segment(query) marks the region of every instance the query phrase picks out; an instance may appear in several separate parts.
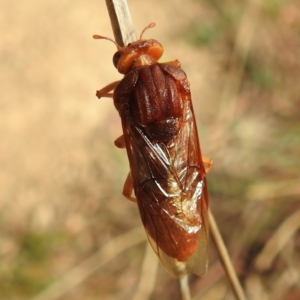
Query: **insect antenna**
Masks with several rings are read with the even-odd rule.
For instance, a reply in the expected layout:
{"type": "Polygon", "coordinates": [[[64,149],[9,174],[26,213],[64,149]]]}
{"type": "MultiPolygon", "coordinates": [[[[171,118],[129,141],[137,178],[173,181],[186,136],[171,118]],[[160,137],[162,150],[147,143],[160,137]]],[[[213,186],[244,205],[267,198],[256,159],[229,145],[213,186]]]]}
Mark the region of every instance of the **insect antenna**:
{"type": "MultiPolygon", "coordinates": [[[[105,39],[114,43],[116,46],[118,50],[122,49],[122,47],[118,45],[115,41],[110,38],[98,35],[93,35],[93,38],[96,39],[105,39]]],[[[149,27],[151,25],[150,23],[149,27]]]]}
{"type": "Polygon", "coordinates": [[[143,29],[142,33],[141,31],[140,40],[141,40],[144,33],[147,29],[152,28],[157,24],[153,23],[155,22],[151,23],[143,29]]]}

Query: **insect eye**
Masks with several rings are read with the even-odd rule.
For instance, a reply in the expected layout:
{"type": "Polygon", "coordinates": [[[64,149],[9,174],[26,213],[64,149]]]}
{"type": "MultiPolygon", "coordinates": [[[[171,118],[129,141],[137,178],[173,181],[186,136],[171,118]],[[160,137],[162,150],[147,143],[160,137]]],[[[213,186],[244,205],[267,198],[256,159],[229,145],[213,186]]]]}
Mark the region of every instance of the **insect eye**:
{"type": "Polygon", "coordinates": [[[117,68],[119,60],[121,56],[121,52],[119,51],[115,53],[113,57],[113,63],[116,68],[117,68]]]}

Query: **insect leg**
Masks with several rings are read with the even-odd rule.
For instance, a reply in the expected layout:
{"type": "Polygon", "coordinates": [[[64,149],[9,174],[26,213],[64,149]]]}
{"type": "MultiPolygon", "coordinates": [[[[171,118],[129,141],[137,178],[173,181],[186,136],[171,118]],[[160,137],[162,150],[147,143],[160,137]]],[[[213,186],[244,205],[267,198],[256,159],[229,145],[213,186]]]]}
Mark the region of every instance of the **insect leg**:
{"type": "Polygon", "coordinates": [[[207,156],[203,155],[202,156],[202,161],[204,165],[205,169],[205,172],[208,173],[208,172],[212,166],[213,164],[213,160],[207,156]]]}
{"type": "Polygon", "coordinates": [[[102,97],[108,97],[112,98],[113,97],[113,93],[109,93],[114,90],[119,83],[120,81],[121,80],[117,81],[116,81],[109,84],[103,88],[99,90],[96,92],[96,96],[100,99],[102,97]]]}
{"type": "Polygon", "coordinates": [[[117,148],[121,148],[121,149],[126,147],[125,144],[125,142],[124,135],[121,135],[121,136],[117,138],[114,142],[114,143],[117,148]]]}
{"type": "Polygon", "coordinates": [[[132,192],[133,192],[133,188],[130,172],[129,173],[125,181],[123,189],[123,192],[122,192],[125,197],[129,200],[135,202],[137,201],[136,198],[131,196],[132,192]]]}
{"type": "Polygon", "coordinates": [[[175,61],[164,62],[164,64],[170,65],[173,66],[180,68],[181,67],[181,63],[177,60],[173,60],[175,61]]]}
{"type": "MultiPolygon", "coordinates": [[[[131,195],[133,191],[133,186],[132,184],[130,172],[129,173],[125,181],[122,194],[129,200],[135,202],[137,201],[136,198],[132,197],[131,195]]],[[[121,148],[125,148],[125,142],[124,135],[122,135],[116,139],[114,143],[116,147],[121,148]]]]}

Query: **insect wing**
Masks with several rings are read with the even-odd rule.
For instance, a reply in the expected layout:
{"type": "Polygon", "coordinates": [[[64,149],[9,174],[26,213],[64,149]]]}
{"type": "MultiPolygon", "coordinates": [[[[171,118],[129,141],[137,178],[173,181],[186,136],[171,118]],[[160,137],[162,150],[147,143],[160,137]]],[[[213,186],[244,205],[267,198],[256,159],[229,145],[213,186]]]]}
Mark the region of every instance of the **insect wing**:
{"type": "Polygon", "coordinates": [[[207,265],[207,249],[208,239],[207,208],[208,204],[204,166],[202,162],[195,120],[190,99],[185,102],[184,114],[180,131],[172,141],[171,145],[160,143],[152,143],[142,129],[134,124],[128,115],[121,116],[128,157],[130,162],[131,176],[142,220],[150,242],[154,250],[169,273],[176,277],[180,277],[189,272],[202,276],[206,273],[207,265]]]}

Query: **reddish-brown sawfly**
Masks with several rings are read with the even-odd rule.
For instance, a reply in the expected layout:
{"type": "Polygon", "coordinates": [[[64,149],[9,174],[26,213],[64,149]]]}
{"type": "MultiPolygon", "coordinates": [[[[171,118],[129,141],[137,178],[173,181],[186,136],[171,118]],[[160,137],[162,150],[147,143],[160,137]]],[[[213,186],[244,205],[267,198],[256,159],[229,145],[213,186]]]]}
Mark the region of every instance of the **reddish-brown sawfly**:
{"type": "Polygon", "coordinates": [[[122,47],[110,38],[95,35],[94,38],[112,41],[117,47],[117,51],[113,57],[113,64],[124,77],[122,80],[116,81],[97,91],[97,97],[112,97],[121,119],[124,134],[115,141],[115,145],[120,148],[126,148],[130,166],[130,172],[124,184],[123,193],[128,199],[137,202],[141,218],[150,243],[166,270],[174,276],[179,278],[191,272],[203,277],[207,269],[208,227],[207,213],[208,207],[208,196],[206,178],[206,173],[213,161],[206,157],[202,157],[200,147],[190,91],[190,85],[185,74],[177,60],[164,63],[157,63],[163,53],[163,47],[156,39],[141,39],[145,30],[156,25],[152,22],[142,32],[139,40],[122,47]],[[133,189],[136,199],[132,196],[133,189]]]}

